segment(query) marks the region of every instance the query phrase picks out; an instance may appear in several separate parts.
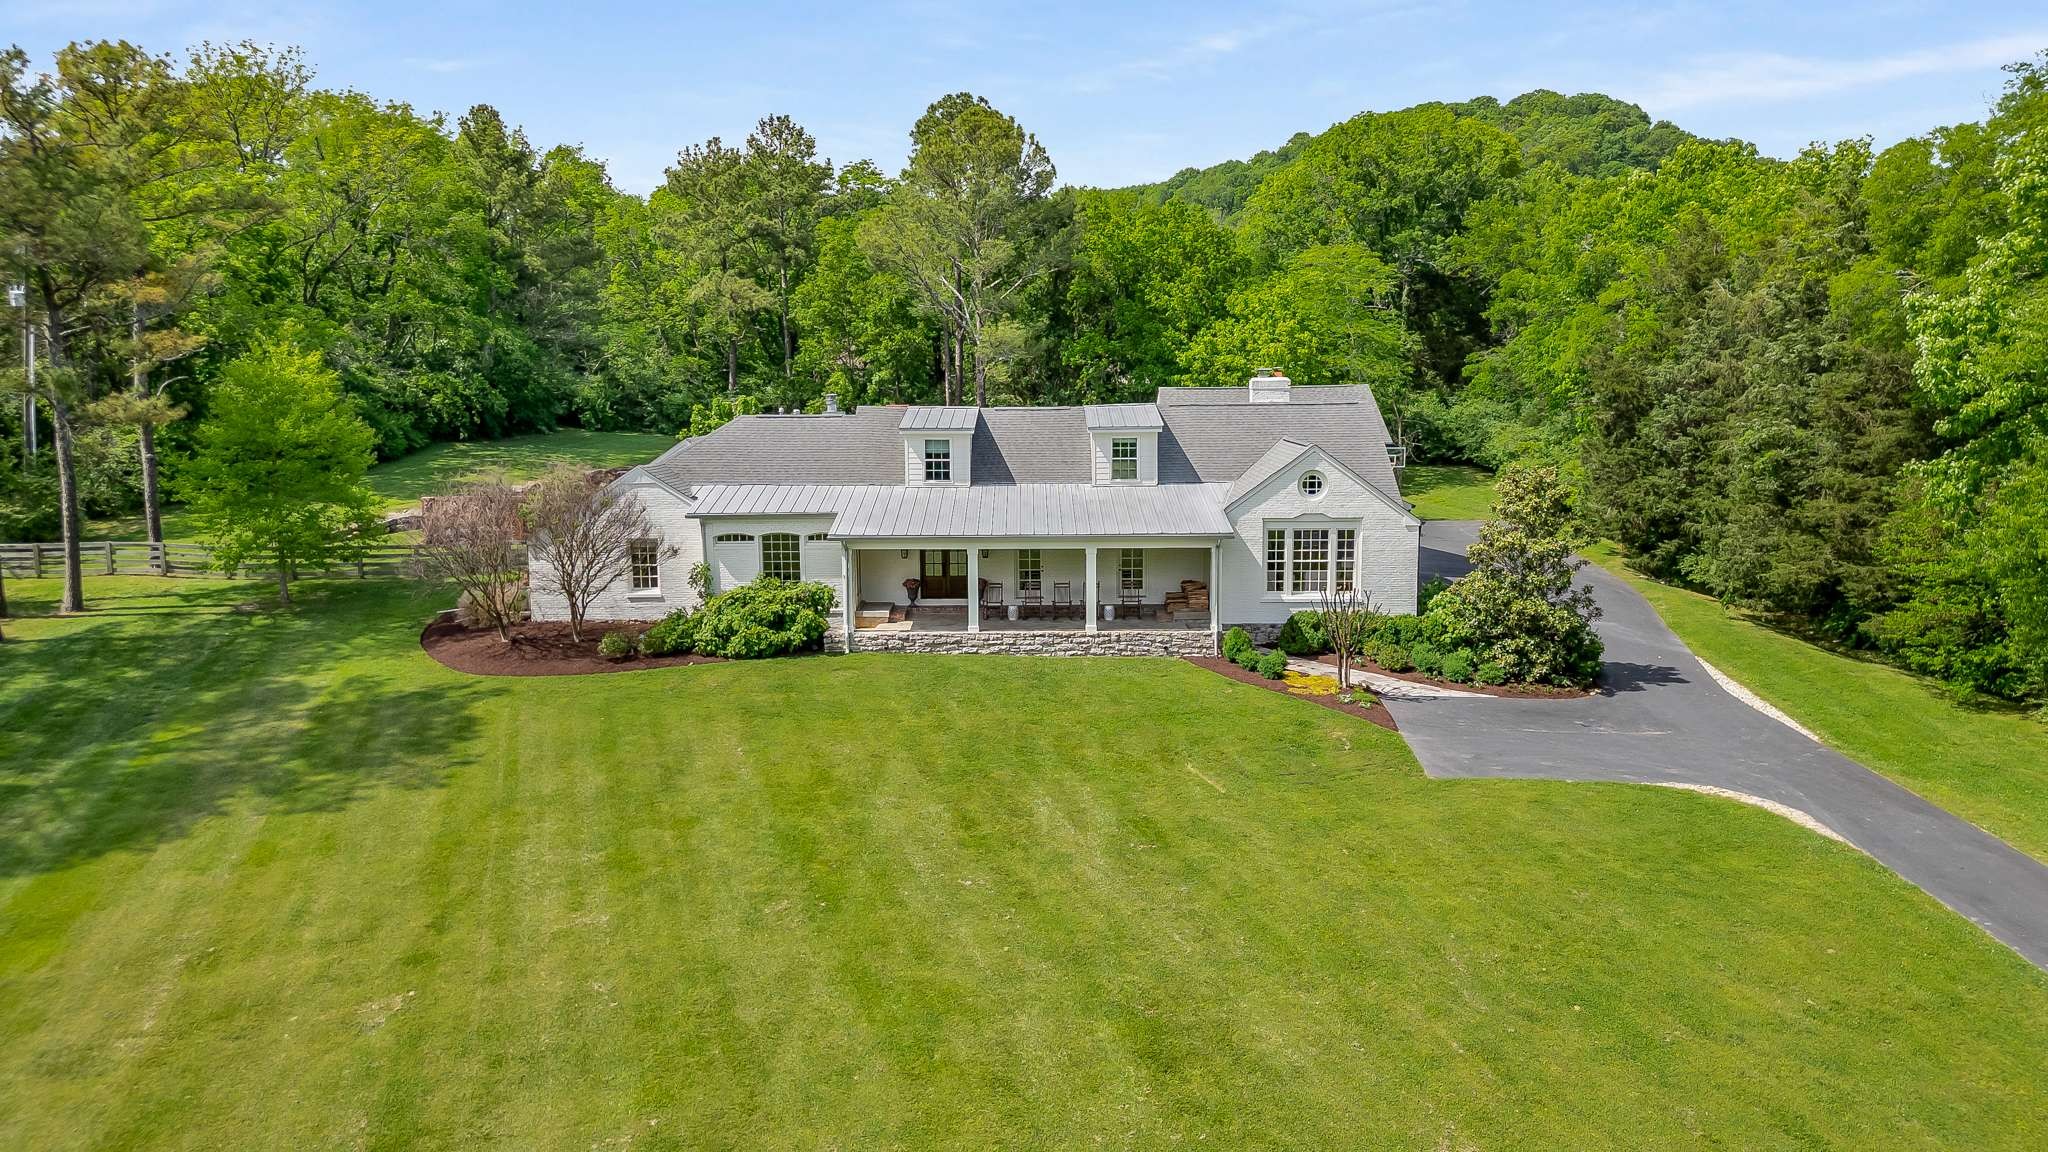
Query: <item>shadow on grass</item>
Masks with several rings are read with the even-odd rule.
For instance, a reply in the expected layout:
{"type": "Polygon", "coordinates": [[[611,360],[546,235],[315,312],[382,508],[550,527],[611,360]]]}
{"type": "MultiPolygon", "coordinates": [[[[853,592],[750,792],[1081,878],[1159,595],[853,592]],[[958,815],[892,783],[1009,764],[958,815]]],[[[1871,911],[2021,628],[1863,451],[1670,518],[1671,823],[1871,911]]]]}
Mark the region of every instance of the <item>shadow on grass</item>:
{"type": "Polygon", "coordinates": [[[474,706],[502,691],[488,682],[448,682],[421,661],[413,641],[422,602],[420,590],[401,584],[304,586],[295,608],[240,611],[252,589],[214,584],[150,589],[163,611],[134,604],[66,619],[63,632],[8,645],[0,657],[0,732],[0,876],[61,869],[120,849],[145,849],[178,836],[241,800],[284,812],[328,811],[382,787],[431,788],[467,762],[478,728],[474,706]]]}

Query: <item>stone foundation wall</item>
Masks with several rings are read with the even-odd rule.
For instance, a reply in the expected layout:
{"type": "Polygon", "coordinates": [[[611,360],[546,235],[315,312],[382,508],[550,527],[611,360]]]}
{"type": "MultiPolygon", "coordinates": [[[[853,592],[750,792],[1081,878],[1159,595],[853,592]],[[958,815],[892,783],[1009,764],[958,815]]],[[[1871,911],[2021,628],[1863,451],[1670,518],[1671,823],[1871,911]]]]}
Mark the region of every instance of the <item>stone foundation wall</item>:
{"type": "Polygon", "coordinates": [[[985,632],[978,633],[856,630],[853,651],[861,652],[947,653],[954,654],[988,653],[1022,655],[1170,656],[1207,656],[1215,654],[1214,641],[1209,632],[1189,630],[1073,631],[985,632]]]}
{"type": "Polygon", "coordinates": [[[1229,627],[1240,627],[1245,629],[1256,645],[1269,646],[1275,642],[1283,626],[1282,624],[1253,623],[1241,623],[1233,625],[1225,625],[1223,630],[1227,631],[1229,627]]]}

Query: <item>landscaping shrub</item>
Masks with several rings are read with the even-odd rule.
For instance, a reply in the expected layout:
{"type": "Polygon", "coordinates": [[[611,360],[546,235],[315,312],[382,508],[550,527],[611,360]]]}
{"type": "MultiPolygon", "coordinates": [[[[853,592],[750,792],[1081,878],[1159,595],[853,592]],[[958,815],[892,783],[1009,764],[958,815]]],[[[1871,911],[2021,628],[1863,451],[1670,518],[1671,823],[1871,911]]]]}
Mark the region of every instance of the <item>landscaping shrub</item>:
{"type": "Polygon", "coordinates": [[[1255,670],[1263,656],[1255,646],[1248,644],[1237,652],[1232,658],[1234,662],[1248,670],[1255,670]]]}
{"type": "Polygon", "coordinates": [[[649,657],[689,652],[739,659],[767,657],[820,648],[836,596],[826,584],[790,582],[764,577],[709,598],[698,610],[672,613],[642,636],[641,651],[649,657]]]}
{"type": "Polygon", "coordinates": [[[1479,685],[1493,686],[1505,683],[1507,679],[1507,671],[1502,665],[1489,661],[1480,664],[1473,674],[1472,681],[1479,685]]]}
{"type": "Polygon", "coordinates": [[[1408,649],[1415,671],[1428,676],[1437,676],[1441,674],[1443,665],[1443,655],[1435,646],[1426,642],[1418,642],[1408,649]]]}
{"type": "Polygon", "coordinates": [[[692,651],[694,647],[696,615],[688,610],[678,610],[663,619],[641,636],[640,649],[643,655],[654,657],[692,651]]]}
{"type": "Polygon", "coordinates": [[[1415,667],[1409,650],[1398,643],[1382,643],[1376,647],[1373,657],[1375,663],[1384,670],[1397,673],[1412,671],[1415,667]]]}
{"type": "Polygon", "coordinates": [[[1431,604],[1437,595],[1450,587],[1450,582],[1439,575],[1432,577],[1422,585],[1418,594],[1417,611],[1419,615],[1426,615],[1431,604]]]}
{"type": "Polygon", "coordinates": [[[1319,613],[1312,611],[1296,611],[1283,625],[1274,646],[1287,655],[1303,657],[1311,657],[1327,651],[1329,646],[1322,625],[1319,613]]]}
{"type": "Polygon", "coordinates": [[[767,576],[711,597],[694,615],[692,649],[701,654],[740,659],[760,658],[820,648],[827,626],[827,616],[836,601],[832,588],[816,582],[787,582],[767,576]]]}
{"type": "Polygon", "coordinates": [[[1461,649],[1453,651],[1444,655],[1441,662],[1441,674],[1443,678],[1455,683],[1469,683],[1475,674],[1475,661],[1469,652],[1461,649]]]}
{"type": "Polygon", "coordinates": [[[1270,680],[1282,679],[1287,667],[1287,655],[1279,651],[1271,651],[1258,659],[1255,670],[1263,677],[1270,680]]]}
{"type": "Polygon", "coordinates": [[[633,638],[623,631],[607,631],[601,638],[598,646],[600,655],[612,660],[622,660],[632,655],[634,648],[633,638]]]}
{"type": "Polygon", "coordinates": [[[1222,653],[1225,658],[1236,661],[1240,653],[1254,647],[1253,642],[1248,632],[1243,627],[1233,626],[1224,633],[1222,640],[1222,653]]]}

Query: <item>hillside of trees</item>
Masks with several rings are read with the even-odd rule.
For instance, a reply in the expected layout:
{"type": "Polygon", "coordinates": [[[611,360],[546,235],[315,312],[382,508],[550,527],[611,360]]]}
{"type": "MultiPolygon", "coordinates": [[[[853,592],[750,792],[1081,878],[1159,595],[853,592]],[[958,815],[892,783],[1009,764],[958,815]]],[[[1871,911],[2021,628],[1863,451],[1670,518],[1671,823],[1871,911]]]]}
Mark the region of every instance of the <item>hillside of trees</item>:
{"type": "MultiPolygon", "coordinates": [[[[745,140],[687,143],[651,196],[624,193],[577,147],[537,145],[485,104],[451,118],[319,84],[297,51],[209,44],[177,59],[118,42],[68,45],[45,76],[19,48],[0,56],[0,268],[25,286],[42,353],[40,439],[62,438],[72,496],[89,513],[132,510],[154,489],[155,460],[175,474],[224,364],[271,345],[318,354],[389,458],[433,442],[562,427],[704,432],[738,412],[880,402],[1064,403],[1145,399],[1161,384],[1229,385],[1267,364],[1309,383],[1369,382],[1416,459],[1500,466],[1527,459],[1563,465],[1588,516],[1650,572],[1988,694],[2026,700],[2048,692],[2048,143],[2048,57],[2013,65],[2003,96],[1981,122],[1940,126],[1879,152],[1855,139],[1775,160],[1738,141],[1707,141],[1604,95],[1537,93],[1360,115],[1249,158],[1118,191],[1068,187],[1030,130],[973,94],[943,95],[909,128],[910,158],[896,173],[859,158],[826,159],[800,123],[766,114],[745,140]]],[[[52,537],[64,499],[53,453],[0,452],[0,538],[52,537]]],[[[0,430],[20,444],[23,414],[6,404],[0,430]]]]}

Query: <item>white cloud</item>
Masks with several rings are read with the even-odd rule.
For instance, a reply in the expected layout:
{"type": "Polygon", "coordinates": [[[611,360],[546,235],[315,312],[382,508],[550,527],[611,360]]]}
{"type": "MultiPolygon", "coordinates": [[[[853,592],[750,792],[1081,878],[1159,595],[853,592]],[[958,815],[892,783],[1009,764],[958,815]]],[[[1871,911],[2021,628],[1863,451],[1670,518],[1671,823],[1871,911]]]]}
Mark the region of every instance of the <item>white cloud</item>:
{"type": "Polygon", "coordinates": [[[1680,71],[1653,78],[1637,92],[1639,102],[1656,113],[1702,106],[1767,103],[1826,95],[1918,76],[1993,68],[2031,55],[2048,45],[2048,33],[2037,32],[1989,38],[1858,60],[1836,60],[1771,53],[1742,53],[1698,57],[1680,71]]]}
{"type": "Polygon", "coordinates": [[[1129,59],[1074,77],[1070,83],[1076,91],[1095,93],[1111,90],[1133,80],[1163,80],[1234,54],[1248,45],[1275,36],[1291,27],[1292,22],[1277,22],[1259,26],[1210,32],[1184,41],[1164,52],[1129,59]]]}

